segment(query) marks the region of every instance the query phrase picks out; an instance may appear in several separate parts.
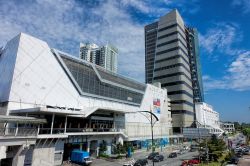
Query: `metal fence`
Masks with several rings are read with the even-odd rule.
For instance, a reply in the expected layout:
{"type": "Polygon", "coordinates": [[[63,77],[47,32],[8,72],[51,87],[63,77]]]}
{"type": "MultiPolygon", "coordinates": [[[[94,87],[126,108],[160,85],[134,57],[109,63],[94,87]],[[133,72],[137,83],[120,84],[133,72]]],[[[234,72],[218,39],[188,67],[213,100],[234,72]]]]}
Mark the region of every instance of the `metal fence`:
{"type": "Polygon", "coordinates": [[[19,137],[26,136],[36,136],[38,132],[38,129],[36,128],[19,128],[13,127],[9,127],[7,128],[0,128],[0,136],[6,137],[11,136],[19,137]]]}

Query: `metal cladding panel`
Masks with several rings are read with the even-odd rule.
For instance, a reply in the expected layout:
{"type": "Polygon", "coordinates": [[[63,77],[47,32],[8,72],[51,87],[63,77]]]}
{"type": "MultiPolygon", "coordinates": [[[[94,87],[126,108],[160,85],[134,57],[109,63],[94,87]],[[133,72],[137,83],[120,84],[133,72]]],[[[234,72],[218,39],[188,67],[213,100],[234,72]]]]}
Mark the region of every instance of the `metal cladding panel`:
{"type": "Polygon", "coordinates": [[[106,71],[100,67],[96,66],[98,67],[96,67],[99,73],[102,78],[103,79],[119,84],[132,88],[142,91],[145,91],[146,85],[137,82],[120,76],[118,74],[106,71]]]}
{"type": "Polygon", "coordinates": [[[102,70],[95,65],[88,63],[85,61],[81,61],[78,59],[73,58],[63,54],[64,53],[58,53],[60,56],[63,62],[65,70],[68,70],[67,74],[73,77],[69,76],[73,81],[79,87],[80,91],[79,93],[83,95],[94,95],[100,98],[108,98],[112,100],[118,100],[122,102],[126,102],[126,103],[139,105],[141,102],[144,93],[144,89],[143,91],[139,89],[140,87],[145,88],[145,84],[138,83],[126,78],[119,76],[116,74],[102,70]]]}
{"type": "Polygon", "coordinates": [[[0,97],[0,102],[4,102],[9,100],[10,89],[11,87],[14,69],[15,68],[16,56],[18,48],[20,35],[17,36],[7,43],[6,47],[3,50],[0,57],[0,97]]]}
{"type": "Polygon", "coordinates": [[[57,105],[66,106],[70,107],[77,108],[78,105],[77,100],[78,96],[77,91],[73,88],[71,83],[68,79],[55,58],[46,42],[40,40],[25,34],[21,34],[20,39],[19,48],[17,54],[17,58],[14,72],[13,77],[12,90],[11,88],[10,99],[12,101],[20,101],[26,103],[32,103],[48,105],[57,105]]]}

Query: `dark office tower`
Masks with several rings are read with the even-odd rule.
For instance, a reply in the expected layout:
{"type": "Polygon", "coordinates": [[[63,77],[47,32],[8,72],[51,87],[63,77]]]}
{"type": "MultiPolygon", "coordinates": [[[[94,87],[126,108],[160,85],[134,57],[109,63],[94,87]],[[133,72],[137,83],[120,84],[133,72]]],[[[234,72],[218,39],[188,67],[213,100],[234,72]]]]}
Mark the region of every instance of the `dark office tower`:
{"type": "Polygon", "coordinates": [[[188,27],[186,29],[187,43],[190,60],[191,77],[192,77],[193,90],[194,102],[204,102],[203,84],[202,81],[201,67],[200,60],[199,47],[198,32],[196,28],[192,28],[188,27]]]}
{"type": "MultiPolygon", "coordinates": [[[[199,76],[192,73],[191,62],[195,62],[194,66],[198,64],[199,58],[200,57],[190,57],[191,52],[193,52],[193,56],[199,55],[198,49],[195,53],[190,49],[198,47],[198,39],[194,31],[190,31],[190,35],[186,27],[182,18],[177,10],[174,10],[159,19],[159,21],[145,26],[145,56],[146,78],[146,83],[151,83],[160,82],[162,87],[167,88],[169,97],[171,100],[171,110],[173,121],[173,132],[181,132],[181,127],[189,127],[194,121],[194,107],[193,84],[196,85],[192,78],[193,75],[198,77],[199,76]],[[194,38],[190,36],[194,32],[194,38]]],[[[198,73],[200,66],[196,67],[196,73],[198,73]]]]}
{"type": "Polygon", "coordinates": [[[150,24],[146,26],[145,27],[145,75],[146,83],[151,83],[153,82],[153,78],[154,64],[155,58],[156,46],[157,36],[158,22],[157,22],[150,24]]]}

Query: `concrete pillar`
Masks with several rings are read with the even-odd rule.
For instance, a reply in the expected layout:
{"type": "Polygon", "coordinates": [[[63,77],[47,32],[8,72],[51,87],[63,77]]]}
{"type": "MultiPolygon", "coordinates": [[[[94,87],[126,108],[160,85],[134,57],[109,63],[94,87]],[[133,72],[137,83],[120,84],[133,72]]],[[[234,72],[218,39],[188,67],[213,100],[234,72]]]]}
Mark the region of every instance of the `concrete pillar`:
{"type": "Polygon", "coordinates": [[[98,143],[97,147],[96,152],[97,157],[99,157],[99,148],[100,148],[98,143]]]}
{"type": "Polygon", "coordinates": [[[67,123],[67,114],[65,118],[64,133],[66,133],[67,123]]]}
{"type": "MultiPolygon", "coordinates": [[[[56,164],[54,159],[55,155],[55,146],[50,146],[52,147],[40,148],[34,148],[33,154],[32,157],[32,166],[39,166],[43,165],[50,166],[59,165],[57,164],[56,164]]],[[[59,162],[61,163],[60,159],[59,162]]]]}
{"type": "Polygon", "coordinates": [[[17,125],[15,132],[15,136],[17,136],[18,132],[18,122],[17,125]]]}
{"type": "Polygon", "coordinates": [[[37,135],[39,135],[40,129],[40,123],[38,126],[37,135]]]}
{"type": "MultiPolygon", "coordinates": [[[[7,146],[0,146],[0,160],[3,159],[7,158],[6,157],[6,154],[7,146]]],[[[0,164],[1,166],[1,162],[0,164]]]]}
{"type": "Polygon", "coordinates": [[[87,152],[90,152],[90,141],[87,141],[87,152]]]}
{"type": "Polygon", "coordinates": [[[24,149],[24,147],[25,146],[21,145],[15,155],[13,159],[12,166],[23,166],[24,164],[25,156],[26,152],[28,149],[24,149]],[[23,152],[24,150],[25,152],[23,152]]]}
{"type": "Polygon", "coordinates": [[[51,129],[50,134],[54,133],[53,132],[53,127],[55,115],[54,112],[52,116],[51,129]]]}
{"type": "Polygon", "coordinates": [[[80,143],[80,150],[82,150],[82,143],[80,143]]]}

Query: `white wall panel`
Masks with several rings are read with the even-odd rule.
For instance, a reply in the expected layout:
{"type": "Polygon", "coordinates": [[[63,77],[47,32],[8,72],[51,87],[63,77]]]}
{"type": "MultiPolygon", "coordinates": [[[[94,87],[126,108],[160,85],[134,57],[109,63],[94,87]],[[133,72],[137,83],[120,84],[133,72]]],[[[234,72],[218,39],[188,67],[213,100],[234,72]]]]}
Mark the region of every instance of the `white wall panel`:
{"type": "Polygon", "coordinates": [[[0,98],[0,102],[8,101],[9,97],[10,90],[12,81],[12,78],[14,70],[16,59],[16,55],[18,47],[19,41],[19,36],[17,36],[7,43],[7,44],[3,53],[0,58],[0,98]]]}

